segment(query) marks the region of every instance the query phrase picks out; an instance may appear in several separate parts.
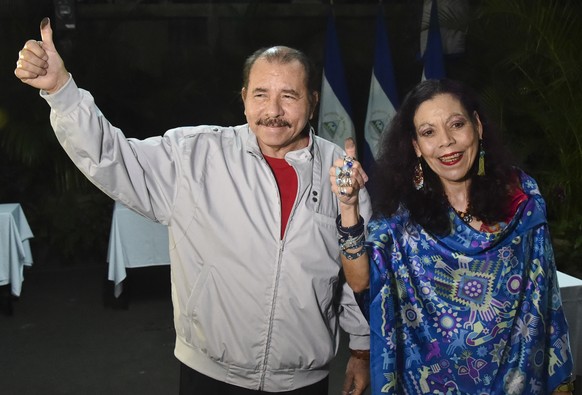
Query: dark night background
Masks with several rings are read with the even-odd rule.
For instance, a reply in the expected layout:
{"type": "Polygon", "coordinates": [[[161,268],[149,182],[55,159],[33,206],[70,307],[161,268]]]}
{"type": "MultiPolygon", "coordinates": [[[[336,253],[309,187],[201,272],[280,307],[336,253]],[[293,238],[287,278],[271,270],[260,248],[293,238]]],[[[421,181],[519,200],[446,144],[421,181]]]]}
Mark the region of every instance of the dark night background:
{"type": "MultiPolygon", "coordinates": [[[[65,266],[88,260],[104,261],[112,202],[88,183],[72,165],[57,144],[48,121],[49,108],[35,90],[19,82],[13,74],[17,54],[27,39],[38,39],[41,18],[52,17],[56,45],[78,85],[92,92],[104,114],[129,137],[141,138],[162,134],[165,130],[182,125],[211,124],[231,125],[245,123],[239,95],[243,60],[259,47],[281,44],[299,48],[311,56],[320,70],[323,64],[325,27],[330,2],[318,0],[201,2],[192,1],[0,0],[0,87],[0,201],[22,203],[34,233],[33,248],[37,265],[50,262],[65,266]],[[67,29],[58,11],[63,5],[73,7],[75,28],[67,29]]],[[[582,203],[576,198],[582,191],[579,180],[582,176],[581,53],[581,7],[578,2],[551,0],[440,0],[453,7],[441,7],[441,28],[463,33],[465,50],[445,56],[446,76],[467,81],[479,92],[522,167],[537,179],[548,202],[548,212],[556,242],[559,267],[577,272],[582,254],[582,203]]],[[[333,6],[356,129],[361,143],[373,57],[375,19],[378,12],[378,1],[335,1],[333,6]]],[[[419,55],[423,1],[389,0],[382,2],[400,98],[421,79],[422,66],[419,55]]]]}
{"type": "MultiPolygon", "coordinates": [[[[119,315],[102,308],[100,299],[107,268],[106,257],[113,202],[89,183],[69,161],[54,137],[48,118],[50,109],[36,90],[19,82],[13,73],[19,51],[27,39],[40,39],[39,24],[43,17],[50,16],[55,34],[55,44],[78,85],[92,93],[104,114],[129,137],[146,138],[178,126],[204,124],[232,125],[245,123],[240,96],[242,64],[247,56],[261,46],[288,45],[305,51],[322,69],[329,0],[262,1],[80,0],[0,0],[0,203],[21,203],[34,235],[31,243],[34,266],[25,269],[25,282],[15,315],[0,323],[0,392],[10,394],[56,394],[175,393],[177,367],[172,355],[173,333],[166,266],[132,273],[135,293],[130,308],[119,315]],[[67,29],[57,10],[73,6],[75,29],[67,29]]],[[[438,0],[453,7],[441,9],[440,20],[442,31],[462,33],[465,50],[444,56],[447,76],[467,82],[478,92],[521,167],[535,177],[546,200],[558,269],[582,279],[582,144],[582,3],[577,0],[438,0]]],[[[333,0],[336,22],[358,141],[362,142],[373,57],[375,23],[379,1],[333,0]]],[[[383,7],[400,99],[421,79],[422,67],[419,55],[423,0],[383,0],[383,7]]]]}

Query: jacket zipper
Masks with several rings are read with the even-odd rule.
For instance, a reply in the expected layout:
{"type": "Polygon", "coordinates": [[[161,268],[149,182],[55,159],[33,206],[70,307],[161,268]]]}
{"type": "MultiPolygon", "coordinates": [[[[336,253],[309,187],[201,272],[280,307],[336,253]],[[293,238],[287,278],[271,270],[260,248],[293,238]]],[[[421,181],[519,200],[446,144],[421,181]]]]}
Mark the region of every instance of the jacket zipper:
{"type": "Polygon", "coordinates": [[[274,290],[271,305],[271,309],[269,319],[269,324],[266,343],[265,348],[263,366],[261,374],[259,386],[259,390],[263,390],[265,382],[268,363],[271,340],[273,325],[276,303],[279,287],[280,267],[281,269],[282,254],[284,247],[284,242],[281,240],[277,265],[277,270],[274,290]]]}
{"type": "MultiPolygon", "coordinates": [[[[271,342],[274,317],[279,286],[279,282],[281,267],[282,257],[285,245],[285,241],[287,236],[287,231],[293,218],[295,212],[298,205],[299,192],[301,188],[301,181],[296,169],[292,166],[296,174],[298,182],[296,197],[294,204],[289,216],[283,238],[280,242],[278,255],[276,277],[274,290],[271,305],[271,309],[269,317],[269,324],[265,348],[263,365],[259,383],[259,389],[261,392],[264,388],[268,364],[270,346],[271,342]]],[[[281,198],[275,177],[272,175],[276,188],[280,211],[280,218],[282,214],[281,198]]]]}

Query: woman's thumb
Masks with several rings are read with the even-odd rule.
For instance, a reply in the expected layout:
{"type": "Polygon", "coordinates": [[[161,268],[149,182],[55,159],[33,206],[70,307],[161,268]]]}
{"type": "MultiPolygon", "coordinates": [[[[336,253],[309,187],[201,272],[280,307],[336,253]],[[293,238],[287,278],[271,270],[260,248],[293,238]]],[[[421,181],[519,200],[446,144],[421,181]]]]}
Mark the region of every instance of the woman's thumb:
{"type": "Polygon", "coordinates": [[[356,149],[356,145],[354,139],[351,137],[349,137],[345,139],[344,144],[344,149],[346,152],[347,156],[349,156],[353,158],[356,158],[357,151],[356,149]]]}

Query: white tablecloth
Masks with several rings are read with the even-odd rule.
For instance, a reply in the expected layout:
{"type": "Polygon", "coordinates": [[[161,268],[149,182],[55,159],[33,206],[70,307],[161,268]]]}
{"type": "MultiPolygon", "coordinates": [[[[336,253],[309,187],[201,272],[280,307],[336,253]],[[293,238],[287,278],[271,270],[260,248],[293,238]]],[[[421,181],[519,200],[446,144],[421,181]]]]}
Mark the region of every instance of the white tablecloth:
{"type": "Polygon", "coordinates": [[[169,265],[169,243],[167,227],[142,216],[129,209],[116,201],[114,208],[108,248],[107,260],[109,264],[108,273],[108,279],[114,282],[114,297],[119,297],[122,292],[122,282],[126,277],[126,268],[131,268],[164,265],[169,265]]]}
{"type": "Polygon", "coordinates": [[[24,266],[31,266],[33,262],[29,241],[33,235],[20,204],[14,203],[8,204],[0,204],[0,286],[11,284],[11,293],[15,296],[20,296],[23,279],[23,270],[24,266]]]}
{"type": "MultiPolygon", "coordinates": [[[[571,351],[572,351],[574,364],[574,374],[582,377],[582,280],[573,277],[564,273],[558,272],[558,281],[560,288],[564,310],[569,327],[571,351]]],[[[582,385],[581,382],[576,385],[582,385]]]]}

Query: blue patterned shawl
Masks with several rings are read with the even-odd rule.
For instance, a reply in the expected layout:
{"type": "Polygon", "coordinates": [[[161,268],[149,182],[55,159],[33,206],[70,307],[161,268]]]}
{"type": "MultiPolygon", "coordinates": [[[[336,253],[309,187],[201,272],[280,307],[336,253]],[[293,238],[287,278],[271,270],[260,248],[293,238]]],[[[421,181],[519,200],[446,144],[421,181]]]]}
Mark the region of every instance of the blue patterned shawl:
{"type": "Polygon", "coordinates": [[[435,237],[408,220],[408,213],[402,210],[392,217],[371,221],[369,225],[368,250],[371,262],[370,294],[371,360],[372,394],[548,394],[571,374],[572,364],[567,328],[556,278],[556,270],[545,211],[545,203],[534,180],[521,172],[522,188],[529,199],[522,203],[512,221],[496,234],[478,232],[466,224],[451,210],[453,233],[445,237],[435,237]]]}

